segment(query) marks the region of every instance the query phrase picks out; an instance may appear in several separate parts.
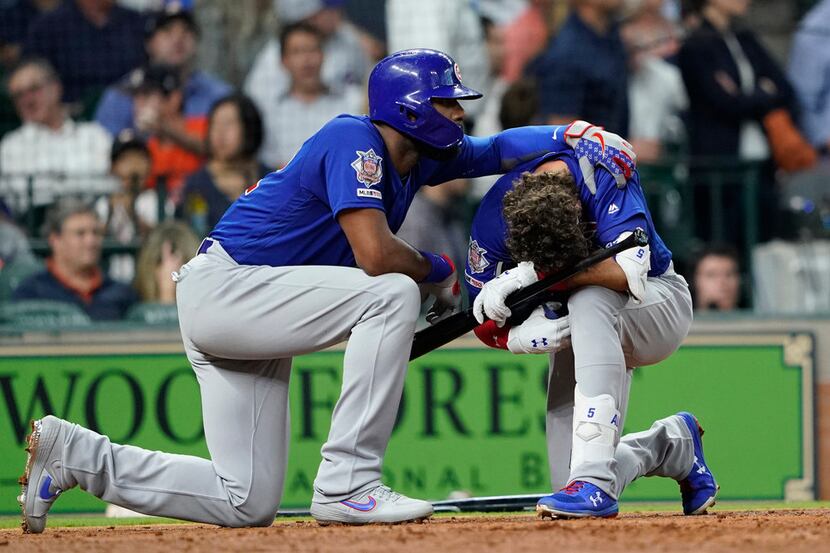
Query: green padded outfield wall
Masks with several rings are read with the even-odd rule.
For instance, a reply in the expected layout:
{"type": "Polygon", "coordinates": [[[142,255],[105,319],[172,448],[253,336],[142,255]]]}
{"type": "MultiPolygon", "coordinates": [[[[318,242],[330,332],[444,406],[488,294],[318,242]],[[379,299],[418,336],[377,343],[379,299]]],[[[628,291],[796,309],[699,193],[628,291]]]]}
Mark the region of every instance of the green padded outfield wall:
{"type": "MultiPolygon", "coordinates": [[[[697,414],[706,431],[707,458],[722,488],[722,499],[808,499],[814,496],[813,341],[809,334],[792,335],[692,336],[680,351],[659,365],[635,370],[626,433],[645,429],[656,419],[684,409],[697,414]]],[[[444,499],[453,490],[466,490],[476,496],[548,492],[549,487],[544,430],[546,356],[515,356],[506,352],[482,349],[445,349],[411,363],[397,426],[386,457],[385,482],[406,494],[427,499],[444,499]]],[[[29,419],[50,412],[107,434],[115,441],[184,454],[207,456],[201,425],[198,388],[184,355],[176,353],[147,353],[141,353],[97,354],[59,353],[52,348],[50,355],[2,355],[0,368],[0,513],[16,513],[17,480],[25,459],[23,444],[29,419]]],[[[291,387],[292,444],[282,507],[307,507],[332,407],[339,393],[342,352],[323,352],[295,359],[291,387]]],[[[666,479],[648,478],[635,483],[624,495],[623,500],[678,500],[677,484],[666,479]]],[[[75,489],[57,501],[55,511],[101,511],[103,503],[75,489]]]]}

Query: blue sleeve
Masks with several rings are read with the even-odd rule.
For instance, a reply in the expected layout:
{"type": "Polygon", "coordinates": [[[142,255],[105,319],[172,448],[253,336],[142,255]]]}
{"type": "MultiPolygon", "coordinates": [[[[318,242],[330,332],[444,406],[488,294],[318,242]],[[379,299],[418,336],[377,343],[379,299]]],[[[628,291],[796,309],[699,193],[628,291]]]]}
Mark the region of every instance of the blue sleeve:
{"type": "Polygon", "coordinates": [[[117,89],[110,87],[105,92],[96,110],[94,118],[101,125],[115,138],[123,129],[133,128],[133,105],[132,98],[117,89]]]}
{"type": "Polygon", "coordinates": [[[351,146],[337,144],[330,141],[327,146],[325,142],[318,142],[318,148],[327,147],[324,162],[325,187],[330,208],[334,216],[344,209],[359,208],[371,208],[385,211],[383,197],[387,180],[384,174],[383,159],[375,153],[378,148],[373,148],[368,141],[358,139],[350,142],[351,146]]]}
{"type": "Polygon", "coordinates": [[[464,280],[470,301],[474,300],[485,283],[496,277],[502,270],[515,264],[508,252],[506,244],[507,236],[507,228],[502,215],[502,201],[504,194],[504,182],[500,180],[482,201],[472,222],[464,273],[464,280]]]}
{"type": "Polygon", "coordinates": [[[624,189],[618,188],[612,175],[604,169],[597,169],[595,175],[597,186],[597,193],[592,195],[582,183],[580,193],[583,204],[587,209],[589,216],[597,223],[597,241],[600,245],[604,246],[614,241],[621,233],[634,230],[639,227],[643,229],[648,229],[646,214],[647,210],[646,201],[640,184],[639,175],[637,171],[624,189]]]}
{"type": "Polygon", "coordinates": [[[447,162],[440,162],[433,160],[425,160],[425,174],[430,175],[424,184],[432,186],[458,178],[470,178],[488,175],[506,173],[521,163],[525,162],[550,152],[571,151],[571,147],[564,141],[565,126],[526,126],[507,130],[489,137],[477,137],[465,136],[457,156],[447,162]]]}

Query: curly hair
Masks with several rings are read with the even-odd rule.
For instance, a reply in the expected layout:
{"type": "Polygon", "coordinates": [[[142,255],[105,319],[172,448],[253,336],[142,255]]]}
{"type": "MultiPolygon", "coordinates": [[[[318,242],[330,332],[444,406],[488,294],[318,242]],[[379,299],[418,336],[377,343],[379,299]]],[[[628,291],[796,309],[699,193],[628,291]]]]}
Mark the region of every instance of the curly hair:
{"type": "Polygon", "coordinates": [[[581,222],[582,210],[573,176],[563,172],[547,172],[536,174],[525,172],[514,183],[513,189],[506,194],[503,200],[503,213],[508,229],[507,248],[515,261],[532,261],[536,269],[545,272],[556,272],[571,266],[588,255],[590,243],[586,231],[586,226],[581,222]]]}

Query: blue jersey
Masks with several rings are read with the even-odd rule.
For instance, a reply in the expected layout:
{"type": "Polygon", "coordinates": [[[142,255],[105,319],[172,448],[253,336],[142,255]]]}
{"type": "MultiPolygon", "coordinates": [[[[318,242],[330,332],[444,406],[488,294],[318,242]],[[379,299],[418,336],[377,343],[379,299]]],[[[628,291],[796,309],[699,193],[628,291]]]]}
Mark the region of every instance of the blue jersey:
{"type": "Polygon", "coordinates": [[[562,140],[554,138],[555,127],[544,126],[513,129],[488,138],[465,137],[456,156],[444,162],[422,157],[409,173],[402,177],[395,171],[381,135],[367,116],[341,115],[331,121],[305,142],[295,156],[283,169],[269,174],[252,186],[227,210],[210,235],[240,264],[277,266],[314,265],[356,266],[353,252],[336,218],[342,210],[358,208],[370,208],[382,211],[393,234],[399,229],[416,192],[423,185],[436,185],[453,179],[502,173],[522,162],[547,152],[571,150],[562,140]]]}
{"type": "Polygon", "coordinates": [[[636,171],[625,188],[618,188],[612,174],[598,167],[595,173],[597,192],[593,195],[584,183],[577,159],[569,152],[549,154],[520,165],[497,181],[484,197],[473,220],[465,272],[465,281],[471,300],[477,296],[483,284],[520,261],[512,259],[507,249],[506,243],[508,232],[502,209],[503,198],[523,172],[532,171],[544,162],[557,159],[566,163],[575,180],[583,211],[583,221],[596,224],[595,247],[607,247],[622,233],[640,227],[647,232],[649,239],[651,269],[647,275],[656,276],[665,272],[671,261],[671,253],[655,230],[636,171]]]}

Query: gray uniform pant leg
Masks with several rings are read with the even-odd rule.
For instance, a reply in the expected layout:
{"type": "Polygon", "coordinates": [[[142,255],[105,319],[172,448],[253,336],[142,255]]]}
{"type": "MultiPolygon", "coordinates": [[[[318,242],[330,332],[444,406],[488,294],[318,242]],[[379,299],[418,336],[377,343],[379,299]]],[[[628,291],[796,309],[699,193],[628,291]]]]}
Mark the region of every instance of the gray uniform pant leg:
{"type": "MultiPolygon", "coordinates": [[[[550,366],[547,395],[546,434],[549,466],[551,477],[551,490],[560,490],[570,481],[570,468],[573,427],[574,401],[573,391],[575,386],[573,350],[569,348],[550,355],[550,366]]],[[[627,369],[625,379],[624,401],[619,410],[623,419],[627,409],[632,370],[627,369]]]]}
{"type": "Polygon", "coordinates": [[[639,477],[648,476],[659,476],[671,478],[679,481],[687,477],[694,465],[694,442],[688,428],[679,416],[671,416],[654,422],[648,430],[624,435],[621,439],[615,451],[616,469],[616,479],[614,485],[613,495],[618,498],[627,486],[639,477]]]}
{"type": "Polygon", "coordinates": [[[371,278],[359,269],[336,267],[278,267],[237,265],[216,242],[206,254],[198,256],[182,268],[177,294],[183,340],[200,385],[205,433],[211,460],[113,444],[105,437],[75,425],[66,442],[62,480],[70,485],[76,483],[104,500],[144,513],[233,526],[270,523],[281,499],[289,440],[288,387],[291,357],[318,350],[350,338],[345,352],[342,391],[334,411],[329,437],[322,449],[323,456],[314,489],[335,502],[380,483],[382,461],[398,409],[420,302],[418,287],[410,278],[396,273],[371,278]]]}
{"type": "MultiPolygon", "coordinates": [[[[623,427],[629,392],[632,367],[654,364],[666,358],[677,349],[687,334],[692,320],[691,298],[685,280],[679,275],[669,274],[647,279],[645,300],[639,305],[629,300],[627,295],[602,287],[590,286],[575,292],[568,301],[571,322],[573,366],[574,378],[583,395],[590,397],[607,394],[613,397],[620,414],[619,428],[623,427]]],[[[613,496],[617,459],[610,458],[593,460],[572,468],[566,481],[583,480],[593,483],[613,496]]],[[[554,447],[560,452],[551,461],[552,479],[555,486],[562,481],[559,466],[563,457],[561,424],[565,423],[565,405],[560,398],[557,408],[552,411],[549,400],[548,427],[549,452],[554,447]]],[[[561,352],[553,357],[554,367],[565,352],[561,352]]]]}

